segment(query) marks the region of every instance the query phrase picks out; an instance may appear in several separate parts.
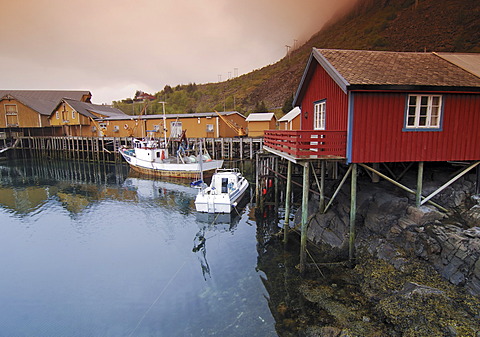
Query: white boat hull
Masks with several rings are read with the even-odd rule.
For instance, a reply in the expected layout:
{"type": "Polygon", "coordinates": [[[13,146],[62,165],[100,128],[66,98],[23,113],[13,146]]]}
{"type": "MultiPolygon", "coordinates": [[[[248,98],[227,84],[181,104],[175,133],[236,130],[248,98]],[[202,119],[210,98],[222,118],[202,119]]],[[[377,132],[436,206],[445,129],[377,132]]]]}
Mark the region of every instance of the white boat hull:
{"type": "Polygon", "coordinates": [[[143,174],[154,176],[156,176],[186,178],[197,179],[200,174],[200,168],[202,168],[204,175],[212,174],[216,169],[221,168],[223,164],[223,160],[213,160],[202,162],[201,167],[200,167],[200,163],[178,163],[174,160],[169,162],[165,161],[163,162],[147,161],[128,154],[128,151],[121,150],[120,152],[125,160],[126,160],[132,169],[143,174]]]}
{"type": "Polygon", "coordinates": [[[249,185],[248,181],[244,179],[239,187],[236,189],[227,193],[214,194],[208,193],[204,191],[200,191],[197,196],[195,201],[196,211],[204,213],[231,213],[232,210],[238,203],[244,195],[249,185]]]}

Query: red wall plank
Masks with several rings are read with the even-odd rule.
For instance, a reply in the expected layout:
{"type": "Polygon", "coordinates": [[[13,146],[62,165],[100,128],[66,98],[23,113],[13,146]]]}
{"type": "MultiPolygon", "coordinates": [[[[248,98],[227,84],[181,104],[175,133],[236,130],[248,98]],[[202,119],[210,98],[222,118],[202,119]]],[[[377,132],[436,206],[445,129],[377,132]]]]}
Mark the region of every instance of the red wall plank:
{"type": "Polygon", "coordinates": [[[407,93],[355,93],[354,108],[354,124],[352,138],[352,156],[351,161],[356,163],[371,162],[437,161],[455,161],[480,160],[480,95],[470,94],[443,94],[443,126],[442,131],[403,131],[406,99],[407,93]]]}

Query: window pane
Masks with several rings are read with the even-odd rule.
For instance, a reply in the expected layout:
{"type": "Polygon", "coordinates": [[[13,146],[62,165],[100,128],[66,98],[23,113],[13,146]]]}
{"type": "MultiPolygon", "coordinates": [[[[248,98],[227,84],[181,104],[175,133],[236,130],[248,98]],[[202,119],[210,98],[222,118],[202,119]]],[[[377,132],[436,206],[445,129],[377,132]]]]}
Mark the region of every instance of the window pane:
{"type": "Polygon", "coordinates": [[[440,97],[438,96],[433,96],[432,99],[432,105],[436,106],[440,105],[439,104],[440,97]]]}
{"type": "Polygon", "coordinates": [[[415,124],[415,118],[413,115],[412,117],[408,117],[407,126],[414,126],[415,124]]]}
{"type": "Polygon", "coordinates": [[[423,107],[423,105],[420,109],[420,116],[426,116],[427,114],[427,107],[423,107]]]}
{"type": "Polygon", "coordinates": [[[421,105],[428,105],[428,96],[421,96],[421,105]]]}
{"type": "Polygon", "coordinates": [[[415,106],[416,104],[417,97],[415,96],[410,96],[409,99],[409,105],[411,105],[415,106]]]}
{"type": "Polygon", "coordinates": [[[420,117],[419,122],[419,126],[426,126],[426,117],[420,117]]]}

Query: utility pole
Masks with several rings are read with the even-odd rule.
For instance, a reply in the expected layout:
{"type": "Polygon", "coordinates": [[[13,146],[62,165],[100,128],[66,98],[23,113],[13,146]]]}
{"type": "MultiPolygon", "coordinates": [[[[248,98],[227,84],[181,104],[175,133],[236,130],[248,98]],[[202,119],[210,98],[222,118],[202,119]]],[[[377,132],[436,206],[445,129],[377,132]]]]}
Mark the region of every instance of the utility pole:
{"type": "Polygon", "coordinates": [[[288,59],[290,60],[290,53],[289,52],[291,48],[291,46],[287,45],[285,45],[287,52],[288,59]]]}

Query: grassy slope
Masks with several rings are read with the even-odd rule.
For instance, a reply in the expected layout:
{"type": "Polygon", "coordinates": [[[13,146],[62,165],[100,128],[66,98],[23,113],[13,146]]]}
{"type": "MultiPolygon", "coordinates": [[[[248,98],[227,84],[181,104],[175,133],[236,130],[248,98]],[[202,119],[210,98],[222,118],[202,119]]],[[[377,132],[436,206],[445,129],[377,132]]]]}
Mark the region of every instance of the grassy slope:
{"type": "MultiPolygon", "coordinates": [[[[195,91],[188,91],[186,86],[181,86],[171,94],[165,95],[163,90],[156,94],[161,100],[165,99],[168,103],[166,107],[167,113],[200,112],[216,110],[220,111],[236,110],[246,114],[254,111],[260,102],[264,102],[267,107],[281,115],[281,107],[296,91],[312,47],[323,48],[382,50],[401,51],[435,51],[480,52],[480,2],[476,0],[419,0],[418,5],[412,0],[360,0],[360,4],[344,17],[323,29],[315,35],[306,43],[286,57],[274,64],[233,79],[223,82],[197,85],[195,91]]],[[[161,113],[161,104],[152,104],[149,113],[161,113]]],[[[121,104],[117,106],[129,114],[132,110],[132,104],[121,104]]]]}

